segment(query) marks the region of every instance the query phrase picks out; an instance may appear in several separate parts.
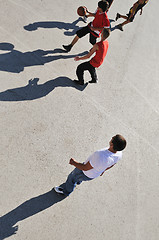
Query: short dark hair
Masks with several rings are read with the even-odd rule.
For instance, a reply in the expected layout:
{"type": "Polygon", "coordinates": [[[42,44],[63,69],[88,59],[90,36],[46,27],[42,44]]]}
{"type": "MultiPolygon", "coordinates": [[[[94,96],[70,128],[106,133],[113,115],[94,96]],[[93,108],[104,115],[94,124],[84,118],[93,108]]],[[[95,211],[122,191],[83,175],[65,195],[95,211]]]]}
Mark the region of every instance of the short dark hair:
{"type": "Polygon", "coordinates": [[[108,28],[104,28],[102,34],[103,32],[103,36],[106,40],[109,36],[110,34],[110,29],[108,28]]]}
{"type": "Polygon", "coordinates": [[[113,149],[116,151],[121,151],[126,147],[126,143],[127,144],[125,139],[122,135],[118,134],[117,135],[113,137],[112,141],[113,145],[113,149]]]}
{"type": "Polygon", "coordinates": [[[107,2],[103,1],[99,1],[98,3],[98,7],[102,9],[104,13],[106,11],[107,11],[109,7],[109,3],[106,1],[107,2]]]}

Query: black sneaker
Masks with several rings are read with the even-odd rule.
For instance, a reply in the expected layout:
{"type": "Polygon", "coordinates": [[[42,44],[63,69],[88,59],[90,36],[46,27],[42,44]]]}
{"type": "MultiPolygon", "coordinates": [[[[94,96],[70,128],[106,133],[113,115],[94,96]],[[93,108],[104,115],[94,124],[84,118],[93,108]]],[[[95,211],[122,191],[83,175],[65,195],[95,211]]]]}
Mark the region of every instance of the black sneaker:
{"type": "Polygon", "coordinates": [[[78,80],[74,80],[75,83],[79,85],[84,85],[84,81],[82,82],[78,80]]]}
{"type": "Polygon", "coordinates": [[[116,20],[117,22],[118,18],[120,18],[120,15],[121,14],[117,13],[115,21],[116,20]]]}
{"type": "Polygon", "coordinates": [[[120,24],[116,26],[118,27],[117,28],[122,31],[123,31],[123,28],[121,24],[120,24]]]}
{"type": "Polygon", "coordinates": [[[80,185],[81,183],[82,182],[77,182],[77,185],[80,185]]]}
{"type": "Polygon", "coordinates": [[[89,81],[89,83],[98,83],[98,81],[96,80],[93,80],[89,81]]]}
{"type": "Polygon", "coordinates": [[[70,52],[70,49],[71,51],[72,45],[70,44],[68,45],[62,45],[63,47],[66,51],[66,52],[70,52]]]}
{"type": "Polygon", "coordinates": [[[57,186],[52,189],[57,193],[64,195],[63,188],[57,186]]]}

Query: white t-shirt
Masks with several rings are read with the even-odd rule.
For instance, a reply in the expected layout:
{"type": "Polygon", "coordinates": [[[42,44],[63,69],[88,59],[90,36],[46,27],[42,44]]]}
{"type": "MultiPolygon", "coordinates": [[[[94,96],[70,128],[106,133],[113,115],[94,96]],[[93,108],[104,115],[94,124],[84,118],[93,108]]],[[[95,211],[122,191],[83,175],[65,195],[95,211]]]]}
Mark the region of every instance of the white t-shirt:
{"type": "Polygon", "coordinates": [[[106,148],[99,150],[95,152],[88,158],[84,164],[85,164],[89,161],[91,165],[93,168],[89,170],[83,172],[87,177],[91,178],[95,178],[101,175],[101,173],[105,171],[108,168],[115,164],[121,159],[122,155],[122,151],[119,151],[115,153],[112,153],[112,152],[107,149],[109,148],[106,148]]]}

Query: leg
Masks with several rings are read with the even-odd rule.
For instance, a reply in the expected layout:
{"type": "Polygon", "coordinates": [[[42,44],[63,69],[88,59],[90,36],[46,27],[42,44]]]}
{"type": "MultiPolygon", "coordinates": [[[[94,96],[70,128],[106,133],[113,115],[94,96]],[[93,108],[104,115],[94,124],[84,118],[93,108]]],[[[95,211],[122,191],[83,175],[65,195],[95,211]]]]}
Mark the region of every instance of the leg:
{"type": "Polygon", "coordinates": [[[65,195],[69,195],[74,189],[76,185],[75,179],[76,171],[76,167],[68,176],[66,182],[60,185],[61,189],[62,188],[65,195]]]}
{"type": "Polygon", "coordinates": [[[120,24],[123,26],[131,22],[128,20],[127,20],[122,23],[120,24]]]}
{"type": "Polygon", "coordinates": [[[69,175],[66,181],[66,182],[59,186],[62,188],[63,188],[63,190],[64,194],[68,196],[71,192],[72,193],[76,185],[76,184],[80,184],[83,182],[81,181],[86,181],[93,180],[84,175],[83,171],[76,168],[69,174],[69,175]]]}
{"type": "Polygon", "coordinates": [[[135,15],[131,16],[131,8],[129,12],[126,16],[124,15],[120,15],[122,14],[117,13],[116,18],[116,20],[117,22],[118,18],[122,18],[126,20],[122,23],[118,25],[117,26],[119,30],[123,31],[123,26],[133,21],[134,17],[134,16],[135,15]]]}
{"type": "Polygon", "coordinates": [[[96,44],[96,41],[97,37],[96,37],[90,33],[89,41],[92,45],[96,44]]]}
{"type": "Polygon", "coordinates": [[[116,19],[116,21],[120,18],[128,19],[128,16],[119,14],[120,13],[117,13],[116,17],[115,21],[116,19]]]}
{"type": "Polygon", "coordinates": [[[84,80],[83,75],[84,77],[84,71],[89,69],[88,64],[90,62],[85,62],[79,65],[78,66],[76,72],[76,76],[77,74],[79,84],[83,85],[84,84],[84,80]]]}
{"type": "Polygon", "coordinates": [[[118,25],[117,26],[119,30],[123,31],[123,26],[131,22],[132,21],[127,20],[122,23],[118,25]]]}
{"type": "Polygon", "coordinates": [[[76,32],[76,35],[72,41],[71,44],[67,45],[63,45],[63,48],[68,52],[69,52],[79,39],[80,38],[81,38],[90,32],[90,30],[88,26],[82,28],[76,32]]]}
{"type": "Polygon", "coordinates": [[[122,23],[118,25],[118,27],[122,32],[123,30],[123,26],[131,22],[133,22],[134,18],[136,14],[139,9],[136,9],[135,13],[132,15],[133,7],[131,7],[128,14],[125,15],[127,16],[121,15],[117,13],[116,20],[120,17],[125,19],[126,20],[122,23]]]}
{"type": "Polygon", "coordinates": [[[125,15],[121,15],[120,13],[120,18],[127,19],[129,18],[125,15]]]}
{"type": "Polygon", "coordinates": [[[76,35],[74,39],[72,40],[71,45],[74,46],[74,45],[79,39],[80,38],[76,35]]]}
{"type": "Polygon", "coordinates": [[[97,83],[98,81],[95,67],[93,67],[90,63],[90,61],[88,65],[88,70],[91,76],[92,80],[88,82],[91,83],[97,83]]]}

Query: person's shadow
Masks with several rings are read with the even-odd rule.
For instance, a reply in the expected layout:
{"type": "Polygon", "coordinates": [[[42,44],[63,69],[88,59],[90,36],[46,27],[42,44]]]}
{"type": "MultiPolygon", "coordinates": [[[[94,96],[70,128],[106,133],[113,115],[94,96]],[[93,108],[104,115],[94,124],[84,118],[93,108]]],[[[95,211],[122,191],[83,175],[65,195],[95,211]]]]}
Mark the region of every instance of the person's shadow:
{"type": "MultiPolygon", "coordinates": [[[[63,33],[68,36],[72,36],[76,34],[76,33],[78,29],[79,31],[80,27],[76,25],[79,21],[83,21],[81,17],[78,18],[78,19],[71,23],[68,23],[56,21],[49,21],[41,22],[37,22],[24,26],[24,29],[28,31],[34,31],[38,29],[39,28],[55,28],[68,30],[63,33]],[[72,31],[68,31],[71,29],[72,29],[72,31]]],[[[113,31],[119,28],[116,26],[112,27],[112,22],[116,22],[115,21],[114,19],[109,19],[110,23],[110,30],[113,31]]]]}
{"type": "Polygon", "coordinates": [[[117,29],[118,31],[119,29],[118,25],[116,25],[112,27],[112,21],[114,24],[115,20],[113,19],[109,19],[110,23],[110,31],[112,32],[117,29]]]}
{"type": "Polygon", "coordinates": [[[119,29],[118,25],[115,26],[110,28],[111,32],[113,32],[115,30],[119,30],[119,29]]]}
{"type": "MultiPolygon", "coordinates": [[[[24,70],[24,67],[32,66],[37,65],[43,65],[48,62],[51,62],[53,58],[53,56],[45,56],[48,54],[52,53],[52,50],[46,51],[40,50],[36,50],[32,52],[26,52],[24,53],[17,50],[14,50],[14,45],[10,44],[10,43],[1,43],[0,46],[6,45],[6,49],[5,49],[7,52],[0,54],[0,71],[4,71],[16,73],[19,73],[24,70]],[[8,50],[7,48],[7,44],[8,44],[8,50]]],[[[1,48],[0,48],[0,50],[5,50],[1,48]]]]}
{"type": "Polygon", "coordinates": [[[29,24],[25,26],[24,27],[25,30],[30,31],[34,31],[38,29],[39,28],[55,28],[68,30],[63,33],[68,36],[72,36],[75,35],[76,31],[79,30],[80,27],[76,25],[78,22],[82,20],[82,19],[80,16],[78,19],[71,23],[68,23],[56,21],[47,21],[39,22],[35,22],[31,24],[29,24]],[[71,30],[73,31],[70,31],[71,30]]]}
{"type": "MultiPolygon", "coordinates": [[[[52,54],[61,53],[65,53],[65,51],[61,49],[57,49],[45,51],[40,49],[30,52],[24,52],[24,53],[17,50],[14,50],[14,45],[9,43],[0,43],[0,50],[5,50],[5,53],[0,54],[0,71],[5,71],[15,73],[19,73],[23,71],[25,67],[33,66],[38,65],[43,65],[46,63],[47,63],[60,59],[66,59],[75,57],[76,55],[61,55],[63,54],[57,55],[49,55],[52,54]]],[[[82,56],[88,53],[85,51],[77,55],[79,56],[82,56]]]]}
{"type": "Polygon", "coordinates": [[[36,214],[44,210],[65,199],[65,196],[60,195],[54,192],[54,190],[52,190],[36,197],[30,199],[26,201],[20,205],[16,208],[6,214],[1,217],[0,218],[0,240],[2,240],[11,236],[17,232],[18,231],[18,227],[17,225],[15,226],[16,223],[36,214]]]}
{"type": "Polygon", "coordinates": [[[0,93],[0,101],[21,101],[32,100],[44,97],[57,87],[72,87],[80,91],[83,91],[86,87],[88,83],[87,83],[83,85],[78,85],[71,80],[70,78],[61,76],[53,80],[50,80],[46,82],[43,84],[38,84],[39,78],[30,79],[27,85],[23,87],[11,89],[9,89],[5,91],[0,93]]]}

